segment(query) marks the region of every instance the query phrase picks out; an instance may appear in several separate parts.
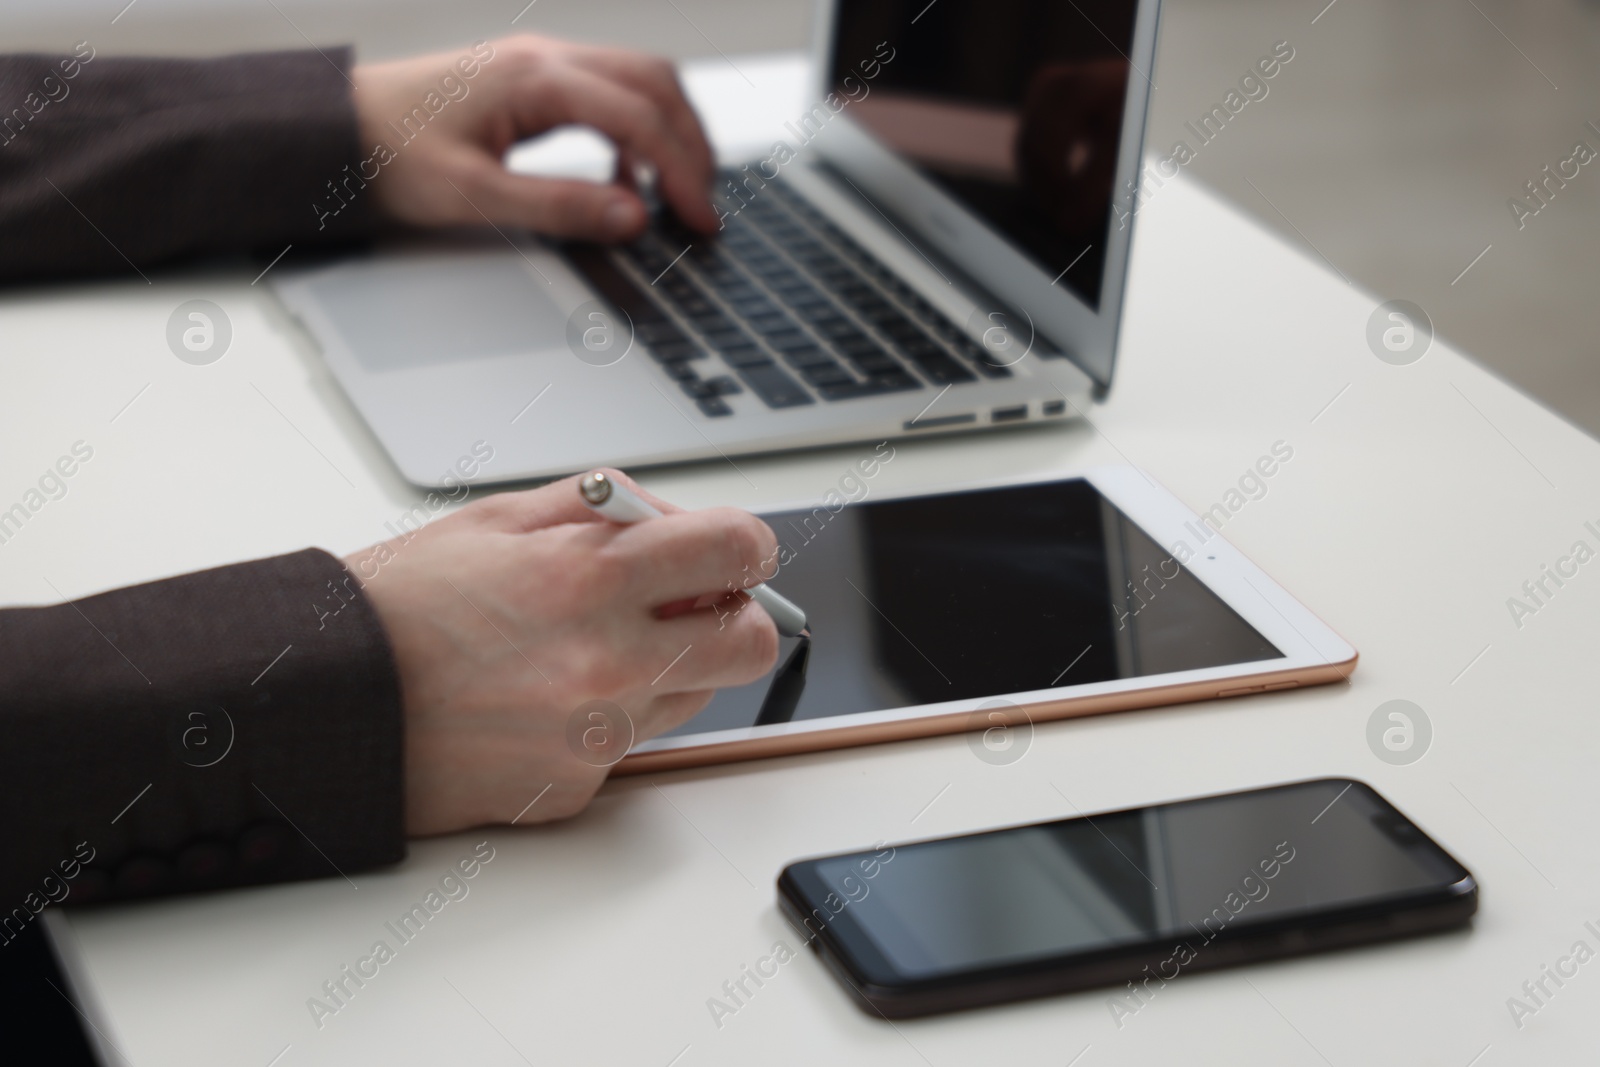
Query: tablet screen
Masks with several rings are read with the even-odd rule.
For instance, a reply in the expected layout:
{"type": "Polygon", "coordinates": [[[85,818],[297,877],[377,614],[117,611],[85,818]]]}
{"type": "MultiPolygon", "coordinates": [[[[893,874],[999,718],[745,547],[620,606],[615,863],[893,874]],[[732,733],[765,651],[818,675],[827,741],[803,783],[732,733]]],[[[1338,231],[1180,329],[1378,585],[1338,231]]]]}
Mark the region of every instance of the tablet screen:
{"type": "Polygon", "coordinates": [[[706,709],[667,737],[1036,690],[1283,658],[1280,651],[1085,480],[1074,480],[904,499],[845,503],[765,516],[780,540],[780,571],[770,584],[807,611],[812,637],[802,653],[800,639],[784,639],[775,670],[753,684],[720,691],[706,709]]]}

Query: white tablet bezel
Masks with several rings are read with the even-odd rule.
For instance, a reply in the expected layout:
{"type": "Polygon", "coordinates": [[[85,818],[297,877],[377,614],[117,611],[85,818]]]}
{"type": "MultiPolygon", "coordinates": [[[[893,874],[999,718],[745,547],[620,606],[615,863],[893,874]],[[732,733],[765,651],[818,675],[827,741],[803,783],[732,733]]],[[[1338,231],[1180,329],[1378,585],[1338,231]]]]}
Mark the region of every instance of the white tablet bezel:
{"type": "MultiPolygon", "coordinates": [[[[1015,705],[1032,722],[1095,713],[1193,701],[1345,680],[1359,657],[1354,648],[1143,471],[1130,466],[1110,466],[926,490],[877,494],[871,502],[1083,478],[1284,654],[1282,658],[1047,689],[1010,693],[790,722],[652,739],[634,746],[612,773],[625,774],[839,747],[987,727],[984,714],[999,699],[1015,705]],[[1201,544],[1200,532],[1212,535],[1201,544]]],[[[757,509],[757,515],[808,509],[816,502],[807,501],[757,509]]]]}

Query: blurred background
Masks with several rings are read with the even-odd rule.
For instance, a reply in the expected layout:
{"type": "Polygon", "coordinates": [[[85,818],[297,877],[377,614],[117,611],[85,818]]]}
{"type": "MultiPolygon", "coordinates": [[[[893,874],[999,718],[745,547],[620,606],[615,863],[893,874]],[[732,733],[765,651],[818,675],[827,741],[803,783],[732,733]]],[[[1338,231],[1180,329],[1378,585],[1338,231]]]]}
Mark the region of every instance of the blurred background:
{"type": "MultiPolygon", "coordinates": [[[[1524,187],[1570,158],[1579,140],[1600,152],[1600,3],[1583,0],[1165,0],[1149,132],[1149,151],[1167,153],[1177,140],[1198,144],[1184,123],[1199,121],[1276,42],[1287,41],[1295,56],[1270,83],[1267,97],[1249,103],[1184,171],[1380,300],[1409,299],[1424,308],[1442,337],[1590,433],[1600,436],[1600,369],[1594,336],[1600,242],[1600,159],[1535,202],[1524,187]],[[1519,223],[1507,203],[1514,196],[1540,211],[1519,223]]],[[[216,54],[229,51],[354,43],[361,59],[387,58],[522,30],[634,46],[685,58],[803,49],[809,40],[809,0],[451,0],[8,0],[0,9],[0,46],[7,51],[65,51],[88,39],[100,54],[216,54]]]]}

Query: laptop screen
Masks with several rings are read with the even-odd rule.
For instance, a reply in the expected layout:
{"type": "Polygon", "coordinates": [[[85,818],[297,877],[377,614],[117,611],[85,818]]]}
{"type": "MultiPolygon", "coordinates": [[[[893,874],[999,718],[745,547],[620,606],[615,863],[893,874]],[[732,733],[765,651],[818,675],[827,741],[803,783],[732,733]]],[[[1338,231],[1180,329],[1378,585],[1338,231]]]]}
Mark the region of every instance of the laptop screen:
{"type": "Polygon", "coordinates": [[[1004,237],[1044,272],[1096,310],[1100,305],[1110,231],[1117,155],[1124,119],[1133,40],[1137,0],[838,0],[828,80],[858,124],[1004,237]]]}

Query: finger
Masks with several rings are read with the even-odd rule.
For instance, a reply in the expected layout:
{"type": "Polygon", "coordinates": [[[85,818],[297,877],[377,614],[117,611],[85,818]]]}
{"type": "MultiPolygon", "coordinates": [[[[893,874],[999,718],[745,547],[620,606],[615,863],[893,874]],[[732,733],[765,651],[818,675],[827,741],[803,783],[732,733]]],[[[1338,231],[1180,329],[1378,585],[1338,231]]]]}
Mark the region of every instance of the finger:
{"type": "Polygon", "coordinates": [[[650,689],[664,692],[677,692],[740,686],[759,679],[773,668],[779,651],[778,633],[770,617],[753,601],[731,599],[723,604],[700,610],[655,625],[654,643],[662,647],[662,669],[651,676],[650,689]]]}
{"type": "MultiPolygon", "coordinates": [[[[513,533],[522,533],[568,523],[604,521],[602,517],[584,502],[578,487],[586,472],[530,490],[499,493],[481,500],[462,511],[463,515],[471,514],[474,519],[492,528],[513,533]]],[[[664,513],[675,513],[682,510],[648,493],[623,472],[610,468],[600,468],[610,479],[630,489],[664,513]]]]}
{"type": "Polygon", "coordinates": [[[707,229],[716,226],[716,217],[708,198],[709,173],[698,152],[675,137],[668,117],[656,100],[623,84],[593,72],[571,61],[543,64],[532,72],[519,90],[517,118],[529,133],[539,132],[564,123],[587,124],[613,140],[620,147],[656,165],[660,186],[667,200],[689,222],[707,229]]]}
{"type": "Polygon", "coordinates": [[[709,596],[707,597],[684,598],[658,606],[654,612],[656,619],[669,619],[706,606],[711,603],[722,598],[709,596]]]}
{"type": "Polygon", "coordinates": [[[651,609],[689,598],[741,590],[760,583],[776,571],[777,541],[767,524],[749,513],[733,508],[715,508],[692,512],[680,512],[627,528],[611,542],[610,551],[624,569],[624,585],[629,595],[651,609]]]}
{"type": "Polygon", "coordinates": [[[655,100],[662,108],[674,132],[704,168],[708,179],[714,166],[714,154],[698,116],[684,91],[675,65],[667,59],[629,50],[589,46],[575,46],[572,55],[577,64],[622,82],[655,100]]]}
{"type": "MultiPolygon", "coordinates": [[[[652,612],[657,619],[669,619],[696,610],[706,608],[739,594],[729,593],[725,586],[722,591],[703,594],[691,598],[687,597],[658,606],[652,612]]],[[[771,568],[769,567],[762,573],[769,573],[771,568]]]]}
{"type": "Polygon", "coordinates": [[[704,181],[709,184],[714,173],[715,157],[703,127],[684,91],[675,66],[667,59],[627,50],[599,47],[577,46],[572,53],[574,60],[580,65],[619,81],[648,96],[662,108],[674,134],[700,166],[704,181]]]}

